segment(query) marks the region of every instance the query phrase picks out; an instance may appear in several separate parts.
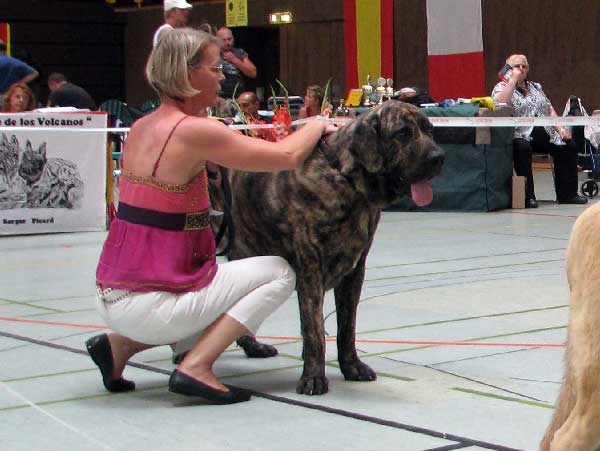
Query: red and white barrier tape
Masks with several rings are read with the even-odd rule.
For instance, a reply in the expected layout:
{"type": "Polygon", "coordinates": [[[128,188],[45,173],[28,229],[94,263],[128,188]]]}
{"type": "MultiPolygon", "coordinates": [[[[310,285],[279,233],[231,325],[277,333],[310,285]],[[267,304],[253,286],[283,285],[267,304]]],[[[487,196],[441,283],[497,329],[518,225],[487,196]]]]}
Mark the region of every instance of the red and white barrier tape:
{"type": "MultiPolygon", "coordinates": [[[[427,117],[434,127],[518,127],[541,126],[591,126],[600,127],[600,116],[569,116],[565,117],[427,117]]],[[[45,132],[52,131],[120,133],[128,133],[131,129],[126,127],[110,128],[81,128],[59,127],[30,127],[0,126],[0,130],[15,131],[41,131],[45,132]]],[[[330,118],[319,116],[293,121],[291,125],[295,126],[304,124],[315,120],[319,120],[338,125],[344,125],[355,119],[351,117],[340,117],[330,118]]],[[[273,128],[274,124],[233,124],[228,126],[235,130],[266,129],[273,128]]]]}

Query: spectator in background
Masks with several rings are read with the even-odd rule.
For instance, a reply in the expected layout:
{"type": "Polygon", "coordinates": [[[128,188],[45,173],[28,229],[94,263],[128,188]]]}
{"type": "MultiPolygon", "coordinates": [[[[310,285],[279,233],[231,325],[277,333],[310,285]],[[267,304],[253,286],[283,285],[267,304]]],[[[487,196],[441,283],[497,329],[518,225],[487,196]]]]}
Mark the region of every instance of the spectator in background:
{"type": "MultiPolygon", "coordinates": [[[[259,111],[260,102],[255,92],[247,91],[239,94],[237,101],[241,111],[243,113],[248,124],[267,124],[271,122],[270,117],[260,116],[259,111]]],[[[260,138],[265,140],[274,142],[277,141],[274,129],[266,129],[254,129],[248,130],[248,135],[254,137],[260,138]]],[[[238,114],[235,119],[241,119],[239,113],[238,114]]],[[[236,121],[241,123],[241,120],[236,121]]]]}
{"type": "Polygon", "coordinates": [[[38,72],[39,76],[27,83],[34,94],[36,99],[36,108],[43,106],[40,101],[41,97],[41,93],[42,83],[44,79],[44,74],[42,68],[34,60],[30,52],[26,49],[22,49],[15,53],[15,57],[28,65],[38,72]]]}
{"type": "Polygon", "coordinates": [[[164,0],[164,13],[165,23],[155,31],[153,38],[153,48],[157,44],[159,37],[163,31],[175,28],[181,28],[186,26],[188,22],[190,12],[194,5],[189,4],[186,0],[164,0]]]}
{"type": "Polygon", "coordinates": [[[50,92],[48,100],[48,106],[55,107],[74,107],[80,109],[96,110],[97,108],[95,103],[89,93],[82,88],[68,81],[64,74],[58,73],[52,73],[48,78],[48,87],[51,92],[50,92]]]}
{"type": "MultiPolygon", "coordinates": [[[[318,85],[311,85],[306,88],[306,93],[304,97],[304,106],[300,108],[298,115],[298,119],[301,119],[319,115],[321,114],[324,97],[323,89],[318,85]]],[[[329,115],[332,107],[328,104],[324,112],[324,115],[329,115]]]]}
{"type": "MultiPolygon", "coordinates": [[[[577,167],[578,151],[569,129],[563,126],[525,126],[515,127],[513,143],[513,157],[515,174],[526,177],[526,208],[537,208],[538,204],[536,199],[532,166],[532,153],[539,153],[551,154],[553,160],[554,180],[557,204],[585,204],[589,201],[584,197],[578,195],[578,178],[577,167]]],[[[492,96],[495,102],[508,104],[514,108],[514,117],[558,117],[549,99],[544,92],[540,83],[530,81],[528,77],[530,68],[526,56],[521,54],[513,54],[505,61],[511,68],[507,76],[507,81],[502,80],[495,85],[492,92],[492,96]]]]}
{"type": "Polygon", "coordinates": [[[39,73],[33,68],[18,59],[6,55],[6,51],[7,47],[4,41],[0,40],[0,95],[4,94],[9,87],[15,83],[29,83],[38,77],[39,73]]]}
{"type": "Polygon", "coordinates": [[[222,41],[221,56],[222,71],[225,76],[225,80],[221,84],[221,89],[220,96],[226,99],[232,99],[236,85],[238,85],[237,92],[243,92],[245,86],[244,77],[255,79],[257,75],[257,70],[254,64],[243,49],[234,47],[234,38],[231,30],[226,27],[222,27],[217,30],[216,36],[222,41]]]}
{"type": "Polygon", "coordinates": [[[5,112],[17,113],[34,110],[36,106],[36,101],[35,96],[29,87],[24,83],[13,83],[5,93],[2,102],[2,111],[5,112]]]}

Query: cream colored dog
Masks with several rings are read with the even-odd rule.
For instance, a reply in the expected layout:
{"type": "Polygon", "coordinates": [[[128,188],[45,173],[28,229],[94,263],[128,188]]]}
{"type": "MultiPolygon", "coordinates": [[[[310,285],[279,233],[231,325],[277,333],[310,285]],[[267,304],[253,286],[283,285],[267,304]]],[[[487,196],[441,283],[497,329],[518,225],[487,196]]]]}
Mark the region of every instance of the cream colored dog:
{"type": "Polygon", "coordinates": [[[554,414],[540,446],[540,451],[594,451],[600,444],[600,203],[585,211],[577,220],[573,228],[567,254],[567,273],[570,289],[570,314],[568,326],[567,360],[565,376],[554,414]]]}

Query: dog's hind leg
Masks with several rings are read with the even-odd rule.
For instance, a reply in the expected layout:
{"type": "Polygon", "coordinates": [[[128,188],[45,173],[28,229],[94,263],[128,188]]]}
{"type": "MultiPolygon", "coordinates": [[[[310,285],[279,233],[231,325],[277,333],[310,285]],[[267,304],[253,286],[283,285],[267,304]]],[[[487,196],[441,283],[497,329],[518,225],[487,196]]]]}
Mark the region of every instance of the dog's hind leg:
{"type": "Polygon", "coordinates": [[[355,343],[356,321],[357,309],[365,274],[365,265],[367,252],[364,252],[352,272],[346,275],[334,290],[336,307],[337,323],[337,335],[338,359],[342,373],[346,380],[357,381],[372,381],[376,379],[376,373],[367,365],[362,362],[357,355],[355,343]]]}

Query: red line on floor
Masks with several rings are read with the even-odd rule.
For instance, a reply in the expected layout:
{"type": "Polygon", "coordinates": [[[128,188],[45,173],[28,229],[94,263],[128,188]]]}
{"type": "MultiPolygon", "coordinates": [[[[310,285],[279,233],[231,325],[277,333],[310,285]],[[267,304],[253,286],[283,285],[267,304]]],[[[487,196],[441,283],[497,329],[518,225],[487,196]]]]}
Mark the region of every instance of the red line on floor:
{"type": "MultiPolygon", "coordinates": [[[[424,345],[447,346],[478,346],[501,347],[554,347],[561,348],[567,346],[564,344],[542,343],[513,343],[491,342],[466,342],[444,341],[426,341],[404,340],[393,340],[363,339],[357,338],[355,343],[389,344],[424,345]]],[[[24,323],[27,324],[46,325],[59,326],[99,330],[108,329],[107,326],[84,324],[27,319],[10,317],[0,317],[0,321],[24,323]]],[[[302,337],[278,336],[257,336],[258,339],[268,340],[291,341],[302,341],[302,337]]],[[[329,337],[324,340],[331,342],[337,341],[335,337],[329,337]]]]}
{"type": "Polygon", "coordinates": [[[66,327],[83,328],[99,330],[108,328],[107,326],[93,325],[72,323],[60,322],[45,321],[39,320],[32,320],[20,318],[8,317],[0,317],[0,321],[13,322],[23,323],[28,324],[47,325],[64,326],[66,327]]]}

